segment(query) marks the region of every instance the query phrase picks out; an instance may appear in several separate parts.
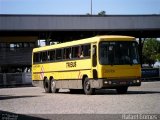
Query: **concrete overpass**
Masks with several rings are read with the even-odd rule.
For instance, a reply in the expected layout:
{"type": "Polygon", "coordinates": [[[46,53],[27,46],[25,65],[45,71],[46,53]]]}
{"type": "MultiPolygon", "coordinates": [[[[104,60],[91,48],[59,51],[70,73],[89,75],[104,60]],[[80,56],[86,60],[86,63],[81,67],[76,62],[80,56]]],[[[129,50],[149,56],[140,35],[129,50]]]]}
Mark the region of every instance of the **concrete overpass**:
{"type": "Polygon", "coordinates": [[[107,15],[103,16],[87,15],[0,15],[0,31],[1,35],[0,36],[37,36],[39,40],[40,39],[44,38],[49,37],[52,39],[67,41],[66,40],[76,39],[93,36],[101,34],[110,34],[131,35],[139,38],[142,37],[160,37],[160,15],[107,15]]]}

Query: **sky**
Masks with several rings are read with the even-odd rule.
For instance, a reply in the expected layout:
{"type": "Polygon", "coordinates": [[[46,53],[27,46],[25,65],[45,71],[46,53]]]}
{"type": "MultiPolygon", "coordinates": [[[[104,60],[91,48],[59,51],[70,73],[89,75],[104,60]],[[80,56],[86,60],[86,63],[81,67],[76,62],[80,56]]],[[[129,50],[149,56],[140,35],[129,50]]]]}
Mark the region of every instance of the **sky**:
{"type": "MultiPolygon", "coordinates": [[[[38,14],[61,15],[84,15],[88,13],[91,13],[91,0],[0,0],[0,14],[38,14]]],[[[111,15],[121,15],[145,14],[160,14],[160,0],[92,0],[92,11],[93,15],[95,15],[102,11],[106,11],[106,14],[111,15]]]]}

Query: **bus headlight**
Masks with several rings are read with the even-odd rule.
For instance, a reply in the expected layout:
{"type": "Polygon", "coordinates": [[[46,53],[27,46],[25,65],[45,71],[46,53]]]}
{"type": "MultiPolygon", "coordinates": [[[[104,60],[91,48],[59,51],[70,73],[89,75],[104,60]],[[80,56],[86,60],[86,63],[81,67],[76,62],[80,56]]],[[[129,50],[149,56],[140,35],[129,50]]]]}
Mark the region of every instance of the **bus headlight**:
{"type": "Polygon", "coordinates": [[[106,84],[108,84],[108,81],[103,82],[106,84]]]}
{"type": "Polygon", "coordinates": [[[137,83],[141,82],[139,81],[141,80],[137,80],[137,83]]]}

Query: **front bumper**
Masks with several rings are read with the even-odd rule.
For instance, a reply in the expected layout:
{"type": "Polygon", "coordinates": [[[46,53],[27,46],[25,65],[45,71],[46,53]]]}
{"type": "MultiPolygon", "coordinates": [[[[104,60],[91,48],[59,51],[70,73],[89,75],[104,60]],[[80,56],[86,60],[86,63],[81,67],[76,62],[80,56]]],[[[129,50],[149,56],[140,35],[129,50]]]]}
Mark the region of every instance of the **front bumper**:
{"type": "Polygon", "coordinates": [[[90,83],[91,81],[91,87],[94,88],[114,88],[122,86],[140,86],[141,84],[141,79],[140,78],[136,78],[122,79],[108,79],[104,78],[104,79],[91,80],[90,83]]]}

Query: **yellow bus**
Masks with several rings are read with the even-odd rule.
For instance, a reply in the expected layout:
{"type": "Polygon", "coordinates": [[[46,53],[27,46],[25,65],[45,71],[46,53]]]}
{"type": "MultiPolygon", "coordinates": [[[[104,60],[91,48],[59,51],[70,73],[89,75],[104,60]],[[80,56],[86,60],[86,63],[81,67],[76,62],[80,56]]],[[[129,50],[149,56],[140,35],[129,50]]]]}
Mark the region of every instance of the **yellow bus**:
{"type": "Polygon", "coordinates": [[[83,90],[85,94],[90,95],[95,93],[95,89],[105,89],[107,88],[112,89],[116,89],[117,93],[123,94],[127,92],[129,86],[141,86],[141,67],[139,59],[138,48],[138,44],[134,37],[127,36],[109,35],[105,35],[103,36],[95,36],[95,37],[72,41],[59,44],[42,47],[33,49],[32,58],[32,77],[33,85],[40,86],[44,87],[45,92],[50,92],[54,93],[59,91],[58,90],[62,88],[69,89],[72,91],[76,90],[83,90]]]}

